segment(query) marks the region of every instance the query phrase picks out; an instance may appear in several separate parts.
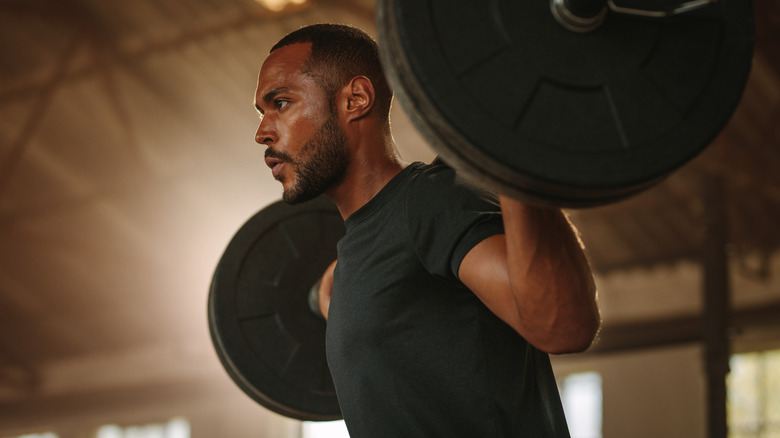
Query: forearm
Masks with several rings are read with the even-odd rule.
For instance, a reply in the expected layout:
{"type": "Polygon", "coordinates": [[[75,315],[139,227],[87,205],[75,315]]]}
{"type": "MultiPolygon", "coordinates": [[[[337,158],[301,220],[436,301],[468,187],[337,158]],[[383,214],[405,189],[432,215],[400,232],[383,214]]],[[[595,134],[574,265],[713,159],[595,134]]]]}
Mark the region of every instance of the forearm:
{"type": "Polygon", "coordinates": [[[598,330],[600,321],[592,275],[580,242],[573,228],[563,213],[558,209],[534,207],[504,196],[500,197],[505,230],[508,275],[518,314],[519,331],[533,344],[539,348],[552,353],[560,353],[582,351],[590,345],[598,330]]]}

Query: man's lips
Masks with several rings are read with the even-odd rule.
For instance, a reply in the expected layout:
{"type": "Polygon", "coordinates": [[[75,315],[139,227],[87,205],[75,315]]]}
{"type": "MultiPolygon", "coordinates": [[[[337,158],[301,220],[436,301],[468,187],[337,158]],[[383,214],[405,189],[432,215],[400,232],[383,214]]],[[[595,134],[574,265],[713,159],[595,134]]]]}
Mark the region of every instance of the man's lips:
{"type": "Polygon", "coordinates": [[[272,170],[272,174],[274,178],[277,178],[279,174],[284,163],[283,159],[267,156],[265,158],[266,165],[272,170]]]}
{"type": "Polygon", "coordinates": [[[272,175],[277,180],[285,163],[292,161],[283,152],[279,151],[275,151],[270,148],[266,150],[264,155],[266,164],[272,171],[272,175]]]}

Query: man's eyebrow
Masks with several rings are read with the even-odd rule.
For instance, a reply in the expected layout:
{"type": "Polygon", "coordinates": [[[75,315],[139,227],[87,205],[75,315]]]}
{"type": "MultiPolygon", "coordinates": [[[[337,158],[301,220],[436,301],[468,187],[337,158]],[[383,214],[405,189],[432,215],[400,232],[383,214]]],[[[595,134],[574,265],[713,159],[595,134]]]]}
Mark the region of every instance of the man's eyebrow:
{"type": "Polygon", "coordinates": [[[263,95],[262,100],[265,102],[269,102],[271,101],[279,94],[289,91],[289,87],[280,87],[272,89],[263,95]]]}

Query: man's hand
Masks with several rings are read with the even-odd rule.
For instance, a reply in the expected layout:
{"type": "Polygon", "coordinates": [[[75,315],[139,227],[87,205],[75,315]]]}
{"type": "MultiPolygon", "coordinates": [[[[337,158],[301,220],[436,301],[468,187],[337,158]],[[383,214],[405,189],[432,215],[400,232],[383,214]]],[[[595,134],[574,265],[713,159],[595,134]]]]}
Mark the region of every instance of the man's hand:
{"type": "Polygon", "coordinates": [[[327,321],[329,307],[332,295],[333,282],[334,270],[338,260],[334,260],[325,271],[319,283],[318,294],[318,300],[320,312],[327,321]]]}

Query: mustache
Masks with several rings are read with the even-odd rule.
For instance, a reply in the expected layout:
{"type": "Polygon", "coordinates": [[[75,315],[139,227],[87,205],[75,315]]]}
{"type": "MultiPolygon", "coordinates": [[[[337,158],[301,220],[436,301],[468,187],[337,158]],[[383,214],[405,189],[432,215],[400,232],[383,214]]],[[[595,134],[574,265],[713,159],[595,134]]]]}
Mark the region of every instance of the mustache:
{"type": "Polygon", "coordinates": [[[294,162],[291,156],[281,151],[276,151],[270,148],[266,149],[264,154],[265,158],[273,158],[292,163],[294,162]]]}

